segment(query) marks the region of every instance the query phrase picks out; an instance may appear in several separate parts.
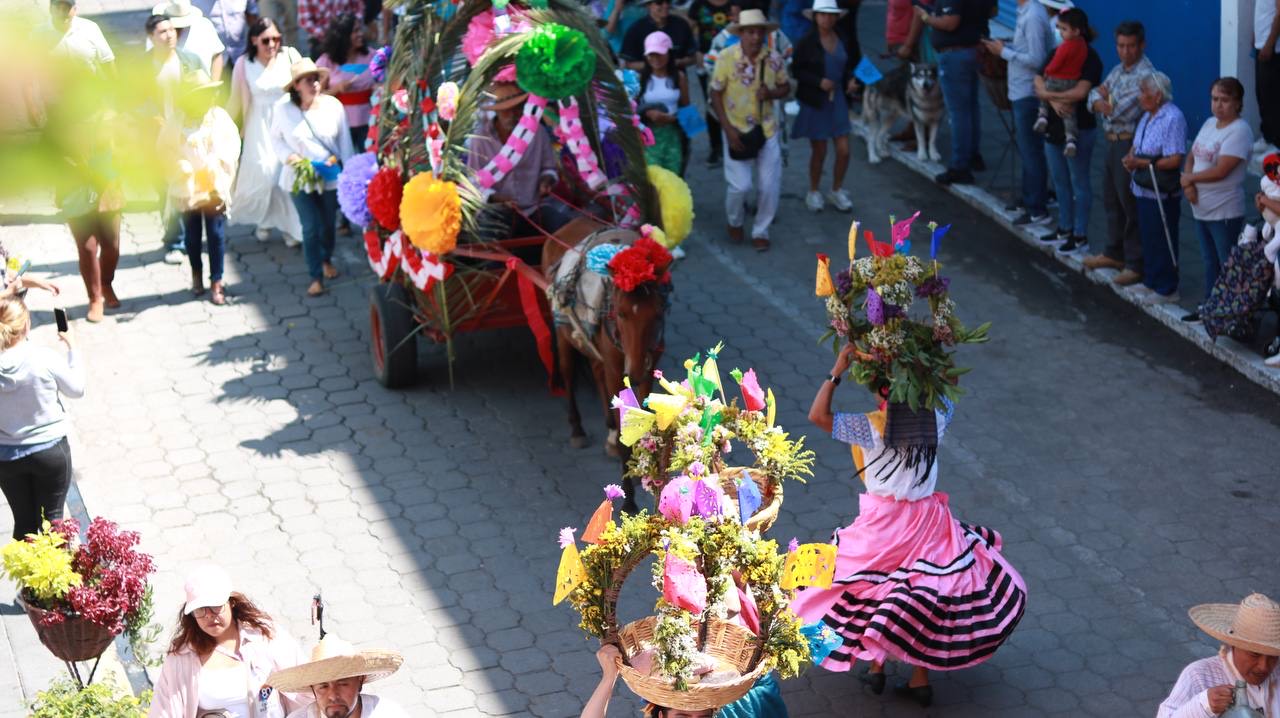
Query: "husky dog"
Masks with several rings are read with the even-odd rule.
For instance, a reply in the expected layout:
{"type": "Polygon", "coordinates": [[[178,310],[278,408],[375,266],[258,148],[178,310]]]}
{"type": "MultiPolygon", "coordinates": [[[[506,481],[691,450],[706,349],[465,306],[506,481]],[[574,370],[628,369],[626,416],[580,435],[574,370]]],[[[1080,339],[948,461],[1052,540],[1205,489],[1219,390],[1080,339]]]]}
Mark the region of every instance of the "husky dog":
{"type": "Polygon", "coordinates": [[[938,67],[932,64],[911,63],[900,65],[885,75],[882,80],[868,87],[864,94],[862,118],[869,131],[868,146],[869,162],[876,164],[882,161],[882,156],[889,153],[888,138],[891,128],[898,118],[904,117],[913,121],[917,140],[917,159],[941,162],[941,155],[937,147],[938,130],[945,114],[942,92],[938,80],[938,67]]]}

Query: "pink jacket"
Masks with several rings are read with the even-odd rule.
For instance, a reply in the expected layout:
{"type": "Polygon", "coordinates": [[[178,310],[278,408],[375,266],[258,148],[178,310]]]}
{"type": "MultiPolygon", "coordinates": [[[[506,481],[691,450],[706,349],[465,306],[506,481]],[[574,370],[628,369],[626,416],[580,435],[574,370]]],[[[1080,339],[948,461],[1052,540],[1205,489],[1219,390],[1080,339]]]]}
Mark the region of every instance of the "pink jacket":
{"type": "MultiPolygon", "coordinates": [[[[148,713],[148,718],[197,718],[199,691],[198,678],[202,665],[197,654],[188,647],[176,653],[166,655],[148,713]]],[[[263,685],[267,676],[276,670],[295,666],[307,660],[294,640],[279,628],[274,629],[275,638],[267,639],[259,631],[242,625],[240,651],[242,659],[248,663],[254,686],[263,685]]],[[[280,693],[270,699],[270,710],[257,718],[283,718],[286,714],[313,702],[313,696],[309,694],[280,693]]]]}

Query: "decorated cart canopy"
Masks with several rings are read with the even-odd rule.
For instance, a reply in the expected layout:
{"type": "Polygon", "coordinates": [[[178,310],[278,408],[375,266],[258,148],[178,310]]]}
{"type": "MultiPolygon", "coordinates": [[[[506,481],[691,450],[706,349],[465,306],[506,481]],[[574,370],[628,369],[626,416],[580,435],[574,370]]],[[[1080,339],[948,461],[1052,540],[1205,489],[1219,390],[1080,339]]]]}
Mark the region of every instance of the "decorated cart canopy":
{"type": "MultiPolygon", "coordinates": [[[[416,331],[448,345],[458,332],[528,324],[539,338],[546,335],[542,292],[547,282],[538,270],[540,247],[557,235],[525,215],[526,236],[516,236],[489,211],[506,199],[493,191],[517,167],[540,133],[551,131],[559,148],[559,179],[550,192],[556,201],[586,221],[559,232],[561,245],[573,246],[585,231],[603,227],[635,230],[672,249],[690,232],[693,200],[682,180],[664,169],[645,167],[644,146],[653,140],[635,114],[635,106],[592,18],[579,3],[562,1],[407,0],[393,46],[379,50],[370,66],[381,85],[376,93],[367,152],[348,162],[339,183],[339,203],[350,220],[366,228],[364,239],[371,267],[388,286],[374,306],[374,333],[403,334],[403,319],[390,328],[379,313],[395,301],[413,308],[416,331]],[[475,136],[485,128],[487,111],[520,107],[517,126],[483,165],[472,156],[475,136]]],[[[390,341],[382,342],[387,353],[397,347],[390,341]]]]}

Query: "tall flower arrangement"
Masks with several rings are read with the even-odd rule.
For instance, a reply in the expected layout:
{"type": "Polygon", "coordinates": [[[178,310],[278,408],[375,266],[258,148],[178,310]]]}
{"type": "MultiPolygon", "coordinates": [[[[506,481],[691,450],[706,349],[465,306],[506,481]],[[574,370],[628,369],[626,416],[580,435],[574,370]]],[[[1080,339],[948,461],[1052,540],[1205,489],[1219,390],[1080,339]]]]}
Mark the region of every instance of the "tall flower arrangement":
{"type": "MultiPolygon", "coordinates": [[[[857,348],[850,376],[891,402],[908,404],[912,408],[944,409],[943,398],[954,401],[962,393],[956,382],[968,369],[955,365],[953,348],[960,344],[987,342],[988,322],[969,330],[955,315],[955,304],[949,295],[949,279],[940,274],[940,265],[935,259],[929,263],[909,253],[909,220],[893,224],[894,245],[877,242],[869,231],[865,233],[871,256],[856,257],[857,222],[850,233],[850,264],[835,274],[833,283],[821,281],[826,272],[826,256],[819,256],[819,296],[824,298],[829,328],[819,342],[831,340],[836,351],[846,342],[857,348]],[[913,312],[918,298],[929,308],[926,317],[913,312]]],[[[939,229],[934,227],[931,254],[936,257],[939,241],[950,225],[939,229]]]]}

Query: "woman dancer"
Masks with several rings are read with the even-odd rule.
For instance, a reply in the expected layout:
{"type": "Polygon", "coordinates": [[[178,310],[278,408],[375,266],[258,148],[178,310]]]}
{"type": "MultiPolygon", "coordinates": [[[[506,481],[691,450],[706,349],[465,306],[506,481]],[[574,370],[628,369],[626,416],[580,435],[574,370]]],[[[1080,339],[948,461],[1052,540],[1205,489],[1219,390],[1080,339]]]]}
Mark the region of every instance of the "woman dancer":
{"type": "MultiPolygon", "coordinates": [[[[833,539],[838,551],[835,578],[830,588],[800,590],[791,608],[807,623],[822,620],[843,636],[845,642],[820,665],[831,671],[848,671],[858,659],[871,662],[871,668],[860,679],[879,695],[885,687],[884,661],[896,660],[913,666],[911,679],[894,690],[927,708],[933,699],[927,670],[953,670],[975,665],[989,658],[1014,630],[1025,607],[1025,582],[1000,553],[1001,537],[990,529],[965,524],[952,517],[947,494],[935,491],[937,447],[952,418],[953,405],[944,398],[946,413],[925,408],[914,412],[904,404],[882,405],[878,411],[862,414],[831,412],[834,389],[855,360],[865,361],[852,342],[842,349],[829,375],[818,391],[808,416],[812,422],[851,447],[854,464],[867,489],[859,498],[859,515],[851,525],[836,531],[833,539]]],[[[870,387],[881,397],[887,396],[889,383],[882,374],[870,387]]]]}
{"type": "Polygon", "coordinates": [[[240,126],[244,148],[231,198],[229,223],[255,225],[258,241],[268,241],[272,227],[279,229],[287,246],[296,246],[301,243],[302,229],[299,217],[288,192],[278,185],[282,165],[272,146],[270,128],[276,103],[285,95],[284,87],[291,81],[290,66],[302,58],[294,48],[281,46],[281,34],[274,20],[263,17],[250,28],[248,51],[234,68],[229,112],[240,126]]]}

